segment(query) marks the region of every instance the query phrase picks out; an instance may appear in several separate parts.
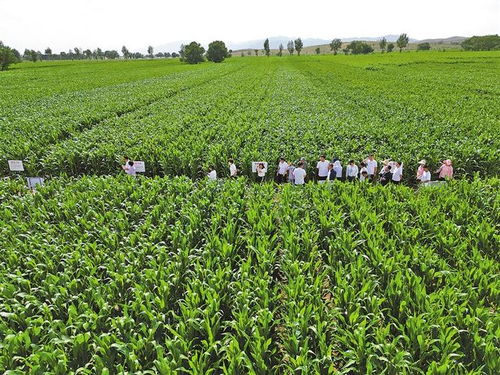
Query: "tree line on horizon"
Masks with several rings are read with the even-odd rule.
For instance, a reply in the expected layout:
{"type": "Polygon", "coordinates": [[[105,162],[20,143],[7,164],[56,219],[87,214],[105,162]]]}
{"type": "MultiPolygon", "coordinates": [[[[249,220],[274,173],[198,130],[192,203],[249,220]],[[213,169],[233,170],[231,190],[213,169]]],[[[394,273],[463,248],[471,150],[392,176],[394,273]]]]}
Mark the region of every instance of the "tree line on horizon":
{"type": "MultiPolygon", "coordinates": [[[[30,61],[35,62],[45,60],[102,60],[156,58],[178,58],[182,61],[191,64],[196,64],[206,60],[218,63],[232,56],[232,50],[228,49],[223,41],[214,41],[210,43],[207,50],[199,43],[194,41],[186,45],[181,45],[180,52],[159,52],[155,54],[153,46],[148,46],[146,55],[139,52],[130,52],[126,46],[121,47],[121,54],[116,50],[103,50],[99,48],[92,50],[75,47],[67,52],[63,51],[55,55],[50,47],[45,49],[44,53],[30,49],[25,49],[22,55],[15,48],[11,48],[5,45],[0,40],[0,70],[7,70],[10,65],[24,61],[30,61]]],[[[494,50],[500,50],[500,35],[474,36],[465,40],[461,44],[462,48],[467,51],[494,50]]],[[[373,46],[363,41],[357,40],[352,41],[343,48],[341,39],[335,38],[328,45],[335,56],[341,51],[346,55],[368,54],[374,52],[373,46]]],[[[401,53],[408,46],[409,40],[408,34],[402,33],[394,43],[388,42],[385,37],[377,42],[382,53],[390,53],[397,47],[401,53]]],[[[295,51],[299,57],[304,46],[300,37],[296,39],[288,41],[286,48],[289,55],[293,55],[295,51]]],[[[263,53],[267,56],[271,56],[271,51],[268,37],[263,44],[263,53]]],[[[431,50],[431,45],[427,42],[417,44],[417,50],[431,50]]],[[[285,48],[281,42],[276,55],[281,57],[285,48]]],[[[321,51],[317,46],[315,53],[320,55],[321,51]]],[[[259,55],[259,49],[254,49],[255,56],[259,55]]],[[[243,50],[240,56],[244,56],[243,50]]],[[[249,56],[252,51],[248,51],[249,56]]]]}

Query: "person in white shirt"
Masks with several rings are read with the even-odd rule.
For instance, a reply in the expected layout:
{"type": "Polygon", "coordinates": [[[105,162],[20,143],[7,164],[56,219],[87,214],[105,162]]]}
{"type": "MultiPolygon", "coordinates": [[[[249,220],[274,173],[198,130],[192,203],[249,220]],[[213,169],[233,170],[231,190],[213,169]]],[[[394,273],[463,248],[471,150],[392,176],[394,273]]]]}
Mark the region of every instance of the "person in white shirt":
{"type": "Polygon", "coordinates": [[[366,163],[365,162],[361,162],[360,165],[359,177],[360,181],[364,181],[367,177],[368,176],[368,172],[366,167],[366,163]]]}
{"type": "Polygon", "coordinates": [[[256,168],[257,176],[257,182],[263,183],[262,182],[264,181],[265,175],[267,171],[267,168],[266,168],[264,163],[259,163],[256,168]]]}
{"type": "Polygon", "coordinates": [[[349,164],[346,169],[346,176],[348,181],[354,181],[357,179],[359,170],[358,166],[355,164],[354,160],[350,160],[349,163],[349,164]]]}
{"type": "Polygon", "coordinates": [[[125,165],[123,169],[124,169],[125,173],[132,176],[136,176],[136,170],[134,166],[134,162],[130,160],[129,160],[127,164],[125,165]]]}
{"type": "Polygon", "coordinates": [[[230,175],[231,178],[236,178],[237,176],[237,169],[233,159],[229,159],[228,161],[229,165],[230,175]]]}
{"type": "Polygon", "coordinates": [[[330,182],[334,181],[336,177],[336,173],[333,169],[334,164],[332,163],[334,162],[330,162],[328,168],[328,174],[327,181],[330,182]]]}
{"type": "Polygon", "coordinates": [[[216,170],[212,167],[209,167],[209,171],[208,176],[207,174],[209,180],[217,180],[217,174],[216,170]]]}
{"type": "Polygon", "coordinates": [[[302,167],[304,166],[303,162],[299,162],[297,168],[293,171],[294,177],[295,185],[304,185],[305,183],[306,172],[304,168],[302,167]]]}
{"type": "Polygon", "coordinates": [[[398,162],[395,162],[394,165],[394,169],[392,172],[392,182],[396,184],[400,184],[402,179],[403,172],[403,168],[402,163],[398,162]]]}
{"type": "Polygon", "coordinates": [[[427,165],[424,165],[423,170],[423,172],[420,178],[420,184],[421,182],[424,186],[425,185],[430,182],[431,182],[431,174],[427,165]]]}
{"type": "Polygon", "coordinates": [[[281,184],[285,182],[286,180],[287,173],[288,169],[288,164],[284,158],[280,158],[278,166],[277,175],[277,183],[281,184]]]}
{"type": "Polygon", "coordinates": [[[378,166],[377,162],[374,158],[374,155],[372,154],[368,156],[369,157],[365,160],[368,176],[368,177],[371,181],[375,181],[375,177],[377,173],[377,170],[378,166]]]}
{"type": "Polygon", "coordinates": [[[318,174],[318,181],[321,185],[323,183],[327,180],[328,174],[328,169],[329,163],[326,159],[325,155],[321,155],[320,158],[320,162],[319,160],[317,164],[318,174]]]}

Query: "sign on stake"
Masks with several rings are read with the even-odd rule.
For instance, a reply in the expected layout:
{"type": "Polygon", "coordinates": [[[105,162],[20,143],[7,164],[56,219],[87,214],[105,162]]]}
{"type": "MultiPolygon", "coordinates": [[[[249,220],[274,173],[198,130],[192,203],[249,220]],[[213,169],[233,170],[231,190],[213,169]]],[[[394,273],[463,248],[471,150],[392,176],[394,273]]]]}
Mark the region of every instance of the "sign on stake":
{"type": "Polygon", "coordinates": [[[10,171],[16,171],[16,172],[20,171],[24,171],[24,168],[22,160],[8,160],[8,163],[10,171]]]}

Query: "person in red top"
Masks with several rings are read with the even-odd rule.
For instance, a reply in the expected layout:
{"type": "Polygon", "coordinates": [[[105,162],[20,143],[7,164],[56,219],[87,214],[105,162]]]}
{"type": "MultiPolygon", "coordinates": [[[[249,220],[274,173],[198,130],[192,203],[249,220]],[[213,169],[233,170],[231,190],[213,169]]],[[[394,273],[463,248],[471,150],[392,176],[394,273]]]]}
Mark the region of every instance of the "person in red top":
{"type": "Polygon", "coordinates": [[[444,180],[453,179],[453,173],[452,160],[448,159],[444,161],[443,160],[442,164],[436,172],[437,173],[439,174],[438,179],[442,181],[444,180]]]}

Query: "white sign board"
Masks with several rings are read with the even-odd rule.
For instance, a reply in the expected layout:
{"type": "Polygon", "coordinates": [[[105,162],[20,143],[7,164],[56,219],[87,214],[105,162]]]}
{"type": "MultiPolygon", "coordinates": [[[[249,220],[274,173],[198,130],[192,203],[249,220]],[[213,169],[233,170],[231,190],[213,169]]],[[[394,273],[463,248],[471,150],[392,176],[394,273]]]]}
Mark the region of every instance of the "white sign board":
{"type": "Polygon", "coordinates": [[[257,166],[262,163],[262,165],[263,163],[265,168],[267,171],[268,163],[266,162],[252,162],[252,172],[255,173],[257,172],[257,166]]]}
{"type": "Polygon", "coordinates": [[[44,179],[40,177],[28,177],[27,180],[28,188],[31,189],[35,189],[37,185],[43,186],[44,184],[44,179]]]}
{"type": "Polygon", "coordinates": [[[143,161],[134,161],[134,163],[135,171],[139,173],[145,173],[146,171],[145,166],[145,162],[143,161]]]}
{"type": "Polygon", "coordinates": [[[24,171],[24,169],[23,162],[20,160],[8,160],[8,163],[10,171],[24,171]]]}

